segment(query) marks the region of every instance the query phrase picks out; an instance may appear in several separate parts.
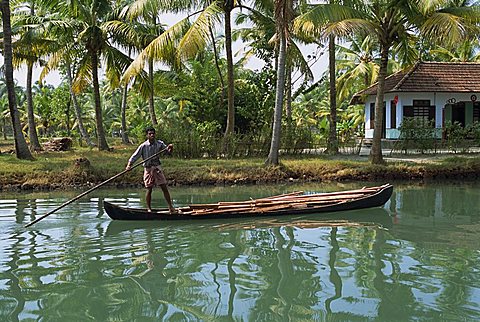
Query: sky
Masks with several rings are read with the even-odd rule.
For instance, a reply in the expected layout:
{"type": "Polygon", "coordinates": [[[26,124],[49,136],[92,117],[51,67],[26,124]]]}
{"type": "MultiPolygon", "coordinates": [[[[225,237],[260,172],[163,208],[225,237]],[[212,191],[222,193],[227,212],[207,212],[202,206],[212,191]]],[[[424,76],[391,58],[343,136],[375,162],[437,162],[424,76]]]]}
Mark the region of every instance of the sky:
{"type": "MultiPolygon", "coordinates": [[[[308,55],[314,55],[318,57],[318,59],[311,67],[315,78],[314,82],[320,79],[322,74],[328,69],[328,53],[319,53],[316,45],[300,46],[305,58],[308,55]]],[[[14,77],[20,86],[26,87],[26,73],[27,75],[26,67],[14,71],[14,77]]],[[[234,60],[236,62],[243,56],[242,54],[245,50],[245,46],[241,41],[237,41],[233,44],[234,60]]],[[[45,79],[45,83],[55,86],[59,85],[61,81],[61,77],[59,73],[53,70],[45,79]]],[[[169,27],[181,20],[179,16],[174,14],[164,14],[161,19],[164,24],[169,27]]],[[[260,59],[253,57],[249,61],[245,67],[254,70],[262,69],[263,63],[260,59]]],[[[41,67],[34,67],[33,82],[37,82],[41,71],[41,67]]],[[[0,54],[0,64],[3,65],[3,58],[0,54]]],[[[294,75],[293,75],[293,80],[299,77],[294,75]]],[[[301,84],[294,84],[295,87],[301,84]]]]}

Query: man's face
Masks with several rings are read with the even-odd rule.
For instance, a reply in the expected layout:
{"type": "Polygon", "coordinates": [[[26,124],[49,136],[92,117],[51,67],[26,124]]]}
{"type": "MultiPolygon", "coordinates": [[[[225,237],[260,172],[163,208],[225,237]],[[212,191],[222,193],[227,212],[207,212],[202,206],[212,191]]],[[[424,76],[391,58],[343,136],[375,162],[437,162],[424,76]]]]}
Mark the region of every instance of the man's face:
{"type": "Polygon", "coordinates": [[[151,131],[148,131],[147,133],[147,137],[149,140],[153,140],[155,137],[155,132],[151,131]]]}

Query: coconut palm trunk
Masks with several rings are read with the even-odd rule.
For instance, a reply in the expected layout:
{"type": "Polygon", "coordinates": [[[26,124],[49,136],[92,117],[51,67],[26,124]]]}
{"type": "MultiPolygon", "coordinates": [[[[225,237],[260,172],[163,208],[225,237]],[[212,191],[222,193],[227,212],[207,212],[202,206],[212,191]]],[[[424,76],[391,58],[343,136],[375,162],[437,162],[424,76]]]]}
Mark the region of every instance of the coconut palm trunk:
{"type": "Polygon", "coordinates": [[[293,139],[293,130],[294,132],[292,117],[292,68],[291,63],[286,63],[285,97],[284,99],[285,103],[285,108],[286,134],[285,138],[286,138],[285,142],[291,142],[293,139]]]}
{"type": "Polygon", "coordinates": [[[339,150],[338,149],[337,126],[337,107],[336,98],[337,94],[336,85],[336,72],[335,43],[335,35],[329,35],[329,82],[330,108],[330,112],[328,116],[329,124],[329,135],[327,145],[327,154],[338,154],[339,150]]]}
{"type": "MultiPolygon", "coordinates": [[[[39,142],[36,126],[34,111],[33,98],[32,92],[33,74],[33,63],[31,60],[27,62],[27,74],[26,85],[27,107],[28,129],[30,144],[31,149],[35,151],[39,151],[43,149],[42,148],[39,142]]],[[[35,4],[32,0],[30,3],[30,16],[35,17],[35,4]]]]}
{"type": "Polygon", "coordinates": [[[86,130],[84,125],[83,123],[81,110],[79,105],[78,102],[76,95],[73,90],[73,79],[71,70],[71,66],[69,61],[67,61],[66,64],[67,79],[68,81],[70,96],[74,107],[74,111],[76,118],[79,131],[82,138],[87,144],[87,145],[91,147],[95,146],[86,130]]]}
{"type": "Polygon", "coordinates": [[[3,51],[5,71],[5,77],[7,90],[9,110],[10,112],[14,134],[16,157],[19,159],[33,160],[33,157],[24,138],[20,121],[19,112],[16,105],[16,98],[15,94],[13,72],[12,55],[12,40],[11,36],[12,34],[10,18],[10,5],[9,0],[1,0],[1,7],[3,27],[3,51]]]}
{"type": "Polygon", "coordinates": [[[279,42],[278,61],[277,73],[276,90],[275,105],[273,127],[271,143],[269,154],[265,164],[278,165],[279,163],[279,154],[281,130],[281,126],[283,105],[285,86],[286,57],[287,45],[284,30],[278,33],[279,42]]]}
{"type": "Polygon", "coordinates": [[[286,71],[286,79],[285,100],[285,106],[286,118],[287,126],[290,130],[291,129],[292,117],[292,68],[291,64],[287,64],[286,71]]]}
{"type": "Polygon", "coordinates": [[[125,84],[123,90],[122,100],[121,107],[121,131],[122,143],[127,144],[129,144],[128,131],[127,133],[126,116],[127,101],[128,91],[128,84],[125,84]]]}
{"type": "Polygon", "coordinates": [[[378,77],[377,90],[375,105],[375,114],[374,127],[372,147],[370,153],[370,160],[372,164],[384,164],[381,142],[382,137],[383,115],[383,104],[384,98],[385,80],[387,73],[388,57],[390,45],[382,44],[381,49],[380,65],[378,77]]]}
{"type": "Polygon", "coordinates": [[[94,51],[90,51],[92,66],[92,75],[94,95],[95,110],[98,145],[98,148],[100,151],[109,149],[106,139],[105,133],[103,125],[103,119],[101,107],[101,103],[99,86],[98,73],[98,54],[94,51]]]}
{"type": "Polygon", "coordinates": [[[157,126],[158,124],[154,106],[154,64],[153,59],[149,58],[148,70],[148,74],[150,86],[149,99],[149,103],[148,107],[151,120],[153,126],[157,126]]]}
{"type": "Polygon", "coordinates": [[[227,98],[228,102],[227,121],[225,133],[225,137],[234,133],[235,118],[234,95],[234,73],[232,47],[231,22],[231,12],[233,8],[233,0],[227,0],[225,7],[225,46],[227,61],[227,98]]]}
{"type": "Polygon", "coordinates": [[[33,68],[33,63],[28,61],[27,66],[26,92],[27,102],[27,109],[28,127],[28,131],[30,143],[30,146],[33,151],[38,151],[43,150],[39,142],[38,136],[36,128],[35,118],[34,111],[32,90],[33,68]]]}
{"type": "Polygon", "coordinates": [[[216,68],[219,78],[221,89],[221,96],[219,100],[219,106],[220,110],[223,110],[225,94],[225,85],[224,80],[221,69],[219,63],[218,53],[216,45],[215,37],[211,26],[209,26],[209,31],[212,42],[212,46],[214,55],[214,59],[216,68]]]}
{"type": "MultiPolygon", "coordinates": [[[[123,88],[122,96],[121,109],[121,133],[122,143],[125,144],[129,144],[128,131],[127,126],[126,115],[128,92],[128,83],[126,83],[123,88]]],[[[130,58],[132,49],[130,48],[129,47],[128,54],[128,58],[129,56],[130,58]]]]}
{"type": "Polygon", "coordinates": [[[289,25],[292,19],[292,8],[293,4],[292,0],[275,0],[275,15],[276,33],[278,40],[278,49],[277,70],[276,89],[274,117],[270,150],[267,160],[265,162],[266,164],[277,165],[279,164],[279,154],[281,134],[282,115],[285,91],[286,69],[287,46],[289,31],[289,25]]]}

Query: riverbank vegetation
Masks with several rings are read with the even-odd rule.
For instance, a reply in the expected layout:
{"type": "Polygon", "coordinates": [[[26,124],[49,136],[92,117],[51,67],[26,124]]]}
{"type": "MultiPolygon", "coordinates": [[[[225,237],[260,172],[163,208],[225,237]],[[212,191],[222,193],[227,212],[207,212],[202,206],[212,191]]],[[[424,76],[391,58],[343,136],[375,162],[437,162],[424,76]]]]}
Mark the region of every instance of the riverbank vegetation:
{"type": "MultiPolygon", "coordinates": [[[[393,73],[411,66],[419,60],[444,61],[479,61],[478,10],[476,5],[434,1],[427,5],[410,0],[401,4],[391,1],[378,6],[376,1],[307,5],[290,1],[212,1],[207,4],[188,1],[132,1],[116,2],[101,0],[67,3],[60,1],[34,3],[2,1],[2,12],[4,36],[5,77],[0,79],[8,91],[0,91],[0,135],[15,137],[14,153],[18,159],[43,159],[36,152],[44,149],[42,143],[52,137],[71,137],[78,146],[95,148],[101,157],[114,160],[117,156],[102,153],[111,150],[111,138],[120,138],[124,145],[139,143],[147,125],[153,125],[162,140],[177,143],[177,156],[197,159],[210,158],[230,159],[252,157],[278,166],[278,154],[284,156],[311,150],[321,150],[333,155],[357,148],[364,135],[364,107],[348,104],[352,95],[393,73]],[[13,68],[26,68],[26,88],[18,87],[13,81],[13,68]],[[329,70],[321,75],[314,75],[314,65],[329,52],[329,70]],[[59,73],[62,82],[54,86],[45,84],[44,79],[52,70],[59,73]],[[243,53],[233,57],[232,43],[236,38],[245,45],[243,53]],[[170,26],[165,26],[164,13],[174,13],[178,20],[170,26]],[[249,59],[254,56],[261,61],[256,71],[247,67],[249,59]],[[35,79],[34,66],[43,66],[40,77],[35,79]],[[308,53],[301,52],[305,43],[314,49],[308,53]]],[[[383,109],[381,100],[376,104],[372,163],[382,163],[380,135],[383,109]]]]}
{"type": "MultiPolygon", "coordinates": [[[[338,155],[332,156],[320,154],[318,155],[286,155],[282,157],[282,163],[278,166],[265,166],[263,158],[255,157],[226,159],[200,158],[179,158],[175,156],[162,156],[162,164],[170,185],[212,185],[257,184],[283,182],[368,181],[394,182],[404,180],[424,181],[429,180],[476,180],[480,175],[480,157],[476,154],[452,155],[396,155],[387,159],[386,165],[372,165],[367,158],[356,155],[338,155]]],[[[132,145],[111,144],[113,149],[109,151],[99,151],[89,148],[76,147],[71,151],[51,152],[40,152],[35,154],[35,161],[19,160],[12,154],[0,153],[0,185],[3,190],[37,190],[68,189],[96,185],[123,171],[127,161],[134,149],[132,145]]],[[[122,187],[129,186],[142,186],[142,170],[140,166],[110,182],[112,186],[122,187]]]]}

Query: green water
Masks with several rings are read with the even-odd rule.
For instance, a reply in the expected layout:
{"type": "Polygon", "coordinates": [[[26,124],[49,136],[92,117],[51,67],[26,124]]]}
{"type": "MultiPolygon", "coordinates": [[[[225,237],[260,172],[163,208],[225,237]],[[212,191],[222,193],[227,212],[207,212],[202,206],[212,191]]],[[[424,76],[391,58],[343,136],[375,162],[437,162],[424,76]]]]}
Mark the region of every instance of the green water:
{"type": "MultiPolygon", "coordinates": [[[[210,320],[231,321],[472,321],[480,319],[480,184],[445,184],[418,186],[396,185],[392,199],[382,208],[331,214],[324,217],[317,215],[237,220],[158,222],[113,222],[103,213],[102,200],[132,207],[144,207],[143,190],[97,190],[27,229],[23,225],[57,207],[80,192],[13,194],[0,194],[0,320],[95,321],[206,321],[210,320]]],[[[299,190],[321,192],[362,187],[360,182],[342,185],[297,185],[277,186],[172,188],[171,193],[177,206],[192,203],[246,199],[299,190]]],[[[154,206],[163,206],[160,191],[154,193],[154,206]]]]}

